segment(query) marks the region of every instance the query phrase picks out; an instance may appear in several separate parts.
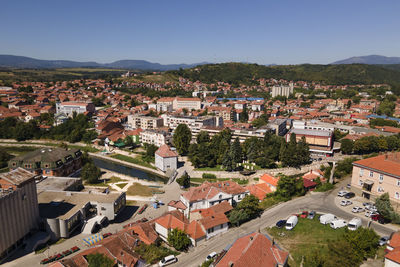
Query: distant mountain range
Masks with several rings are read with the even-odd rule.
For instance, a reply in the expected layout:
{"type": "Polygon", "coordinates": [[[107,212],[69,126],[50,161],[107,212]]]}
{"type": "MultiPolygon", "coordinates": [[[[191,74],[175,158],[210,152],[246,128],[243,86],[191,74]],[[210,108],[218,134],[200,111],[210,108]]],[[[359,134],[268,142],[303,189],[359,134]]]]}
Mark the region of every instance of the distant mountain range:
{"type": "Polygon", "coordinates": [[[331,63],[332,64],[368,64],[372,65],[391,64],[400,64],[400,57],[389,57],[377,55],[368,55],[370,56],[366,56],[352,57],[347,59],[341,60],[331,63]]]}
{"type": "Polygon", "coordinates": [[[0,55],[0,67],[17,68],[45,69],[58,68],[76,68],[85,67],[104,68],[127,69],[142,70],[159,71],[176,70],[180,68],[189,68],[208,63],[186,64],[169,64],[165,65],[157,63],[154,63],[143,60],[121,60],[110,63],[103,64],[95,62],[80,62],[65,60],[41,60],[33,58],[21,56],[7,55],[0,55]]]}

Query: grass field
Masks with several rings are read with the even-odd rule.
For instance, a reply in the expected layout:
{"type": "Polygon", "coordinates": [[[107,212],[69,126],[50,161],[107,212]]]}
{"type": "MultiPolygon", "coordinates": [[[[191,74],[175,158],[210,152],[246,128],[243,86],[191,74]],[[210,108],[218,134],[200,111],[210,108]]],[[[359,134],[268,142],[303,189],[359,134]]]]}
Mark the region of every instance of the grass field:
{"type": "Polygon", "coordinates": [[[303,256],[307,255],[308,253],[313,252],[317,249],[322,253],[329,253],[327,245],[329,241],[334,241],[340,239],[345,232],[345,228],[333,229],[328,225],[324,225],[319,222],[319,216],[316,216],[313,220],[300,218],[299,219],[298,223],[293,230],[289,231],[284,228],[279,229],[275,227],[267,229],[270,235],[272,235],[283,247],[289,251],[294,260],[294,261],[289,260],[289,266],[300,266],[303,256]]]}
{"type": "Polygon", "coordinates": [[[115,185],[122,189],[129,183],[119,183],[121,184],[117,184],[115,185]]]}
{"type": "Polygon", "coordinates": [[[127,181],[125,180],[115,176],[113,176],[108,179],[106,181],[107,184],[120,182],[127,181]]]}
{"type": "Polygon", "coordinates": [[[133,185],[129,187],[126,193],[127,195],[136,196],[143,196],[148,197],[146,196],[151,196],[155,193],[159,193],[162,192],[162,191],[156,188],[146,186],[139,183],[134,183],[133,185]]]}
{"type": "Polygon", "coordinates": [[[111,157],[120,160],[135,164],[139,165],[153,169],[157,169],[149,163],[145,162],[142,158],[141,155],[139,155],[134,158],[129,156],[118,154],[114,154],[109,157],[111,157]]]}

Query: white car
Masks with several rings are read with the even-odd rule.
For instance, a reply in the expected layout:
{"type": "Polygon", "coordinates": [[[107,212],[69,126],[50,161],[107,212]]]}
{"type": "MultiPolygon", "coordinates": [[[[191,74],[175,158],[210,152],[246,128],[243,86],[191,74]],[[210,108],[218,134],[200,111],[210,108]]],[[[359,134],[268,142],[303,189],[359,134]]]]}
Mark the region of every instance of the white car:
{"type": "Polygon", "coordinates": [[[380,213],[378,213],[374,211],[366,211],[365,214],[366,217],[371,217],[371,216],[379,214],[380,213]]]}
{"type": "Polygon", "coordinates": [[[340,203],[341,206],[347,206],[352,204],[352,201],[348,200],[342,200],[340,203]]]}
{"type": "Polygon", "coordinates": [[[354,207],[353,206],[352,212],[355,213],[361,212],[364,211],[364,208],[362,208],[358,206],[354,207]]]}
{"type": "Polygon", "coordinates": [[[217,256],[217,253],[215,252],[210,253],[206,258],[206,261],[213,259],[217,256]]]}
{"type": "Polygon", "coordinates": [[[349,191],[343,190],[342,190],[338,192],[338,196],[341,197],[345,196],[348,192],[349,191]]]}
{"type": "Polygon", "coordinates": [[[174,255],[170,255],[168,256],[163,258],[158,264],[160,267],[169,265],[174,263],[178,261],[178,260],[174,255]]]}

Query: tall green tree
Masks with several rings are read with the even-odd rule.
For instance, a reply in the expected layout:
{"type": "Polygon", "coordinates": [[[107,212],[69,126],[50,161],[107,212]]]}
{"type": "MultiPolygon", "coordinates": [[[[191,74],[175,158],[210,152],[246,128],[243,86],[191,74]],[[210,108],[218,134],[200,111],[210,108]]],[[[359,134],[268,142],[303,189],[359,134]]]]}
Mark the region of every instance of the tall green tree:
{"type": "Polygon", "coordinates": [[[179,124],[177,128],[175,130],[173,136],[173,143],[179,153],[179,154],[184,155],[188,153],[189,149],[190,141],[191,143],[192,134],[189,128],[186,124],[179,124]]]}
{"type": "Polygon", "coordinates": [[[95,167],[94,163],[91,161],[85,164],[81,171],[81,176],[82,180],[88,181],[90,183],[97,183],[101,175],[101,173],[100,169],[96,166],[95,167]]]}
{"type": "Polygon", "coordinates": [[[351,154],[353,150],[354,142],[352,140],[348,139],[343,139],[339,142],[341,142],[341,151],[345,154],[351,154]]]}
{"type": "Polygon", "coordinates": [[[180,251],[188,250],[186,249],[192,244],[186,233],[179,229],[176,228],[174,229],[168,233],[168,237],[167,239],[169,244],[173,246],[176,249],[180,251]]]}

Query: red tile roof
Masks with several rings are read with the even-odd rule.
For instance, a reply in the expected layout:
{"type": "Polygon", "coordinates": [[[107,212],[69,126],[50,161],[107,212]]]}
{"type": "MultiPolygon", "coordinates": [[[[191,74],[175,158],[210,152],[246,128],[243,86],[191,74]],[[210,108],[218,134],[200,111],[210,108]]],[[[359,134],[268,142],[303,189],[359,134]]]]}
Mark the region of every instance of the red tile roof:
{"type": "Polygon", "coordinates": [[[222,182],[218,182],[214,183],[205,182],[200,186],[191,188],[186,192],[181,195],[190,202],[195,202],[201,200],[208,199],[212,198],[219,193],[222,192],[229,194],[236,194],[245,193],[247,190],[233,181],[226,181],[222,182]]]}
{"type": "Polygon", "coordinates": [[[271,185],[276,186],[277,186],[279,179],[280,178],[277,178],[268,174],[265,174],[261,176],[260,179],[261,180],[271,185]]]}
{"type": "Polygon", "coordinates": [[[216,267],[229,267],[233,262],[233,266],[238,267],[257,267],[261,266],[266,267],[274,267],[278,265],[282,265],[286,263],[288,258],[288,252],[283,251],[274,245],[269,238],[264,235],[260,233],[253,233],[237,239],[222,259],[217,263],[216,267]]]}
{"type": "Polygon", "coordinates": [[[385,256],[385,258],[395,262],[399,264],[400,264],[400,247],[398,247],[393,250],[388,252],[385,256]]]}
{"type": "Polygon", "coordinates": [[[178,155],[175,151],[171,150],[169,146],[165,144],[161,146],[155,153],[160,156],[164,158],[173,157],[178,157],[178,155]]]}
{"type": "Polygon", "coordinates": [[[272,191],[268,184],[264,183],[259,183],[261,184],[251,185],[247,186],[246,189],[249,190],[250,194],[254,195],[255,196],[260,200],[263,200],[267,194],[272,193],[272,191]]]}
{"type": "Polygon", "coordinates": [[[353,162],[353,165],[360,167],[368,168],[382,172],[384,172],[397,177],[400,177],[400,152],[393,152],[395,153],[390,153],[357,161],[353,162]]]}

